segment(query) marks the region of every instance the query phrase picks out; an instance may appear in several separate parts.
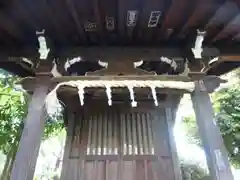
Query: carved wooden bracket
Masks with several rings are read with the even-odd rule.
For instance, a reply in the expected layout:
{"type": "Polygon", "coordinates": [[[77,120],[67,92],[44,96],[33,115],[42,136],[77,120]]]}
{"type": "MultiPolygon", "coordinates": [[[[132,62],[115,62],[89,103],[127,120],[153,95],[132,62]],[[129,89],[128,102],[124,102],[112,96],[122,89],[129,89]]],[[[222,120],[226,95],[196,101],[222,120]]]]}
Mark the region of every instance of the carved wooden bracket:
{"type": "Polygon", "coordinates": [[[36,76],[39,75],[46,75],[51,76],[52,64],[52,62],[47,60],[43,60],[39,61],[39,62],[36,67],[36,76]]]}
{"type": "Polygon", "coordinates": [[[123,62],[118,61],[114,62],[114,61],[112,62],[108,62],[108,67],[104,69],[93,72],[89,72],[88,71],[87,76],[96,76],[113,75],[155,75],[155,73],[153,72],[149,72],[139,69],[135,68],[133,62],[129,61],[123,62]]]}
{"type": "Polygon", "coordinates": [[[226,83],[227,81],[220,78],[216,76],[206,76],[202,78],[202,79],[195,81],[196,89],[194,90],[199,91],[205,91],[209,93],[211,93],[215,91],[220,85],[222,83],[226,83]]]}

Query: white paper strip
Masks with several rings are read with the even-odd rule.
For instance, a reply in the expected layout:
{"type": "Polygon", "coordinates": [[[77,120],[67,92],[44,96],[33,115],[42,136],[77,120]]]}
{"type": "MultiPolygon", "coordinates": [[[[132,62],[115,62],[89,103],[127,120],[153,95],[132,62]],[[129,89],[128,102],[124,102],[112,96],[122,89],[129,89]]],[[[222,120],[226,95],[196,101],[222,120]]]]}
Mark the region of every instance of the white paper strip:
{"type": "Polygon", "coordinates": [[[108,99],[108,105],[111,106],[112,106],[112,98],[111,91],[111,87],[107,85],[106,88],[106,92],[108,99]]]}
{"type": "Polygon", "coordinates": [[[149,87],[151,88],[152,94],[154,101],[155,106],[158,106],[158,103],[156,91],[156,87],[154,86],[149,87]]]}
{"type": "Polygon", "coordinates": [[[78,92],[81,106],[85,105],[84,104],[84,86],[78,86],[78,92]]]}
{"type": "MultiPolygon", "coordinates": [[[[194,82],[171,81],[147,80],[144,81],[140,80],[113,80],[115,81],[107,80],[81,80],[77,81],[71,81],[59,83],[47,96],[46,99],[46,106],[47,112],[51,114],[56,107],[61,107],[59,100],[57,98],[57,91],[60,86],[70,86],[78,88],[78,90],[80,101],[83,106],[84,102],[84,88],[87,87],[120,87],[118,88],[124,87],[128,87],[129,89],[132,101],[132,107],[136,107],[137,103],[134,98],[134,95],[133,88],[138,87],[138,88],[142,88],[146,87],[147,88],[151,87],[160,88],[164,88],[179,89],[186,90],[190,92],[192,92],[193,91],[195,87],[194,82]]],[[[108,94],[109,101],[111,96],[108,94]]],[[[109,88],[107,93],[108,93],[110,93],[109,88]]],[[[111,100],[108,102],[112,104],[111,100]]],[[[154,94],[156,92],[153,92],[153,96],[154,94]]],[[[157,104],[156,101],[155,104],[157,104]]]]}
{"type": "Polygon", "coordinates": [[[129,90],[130,94],[130,97],[132,101],[131,103],[132,107],[137,107],[137,102],[135,101],[133,87],[131,86],[127,86],[129,90]]]}

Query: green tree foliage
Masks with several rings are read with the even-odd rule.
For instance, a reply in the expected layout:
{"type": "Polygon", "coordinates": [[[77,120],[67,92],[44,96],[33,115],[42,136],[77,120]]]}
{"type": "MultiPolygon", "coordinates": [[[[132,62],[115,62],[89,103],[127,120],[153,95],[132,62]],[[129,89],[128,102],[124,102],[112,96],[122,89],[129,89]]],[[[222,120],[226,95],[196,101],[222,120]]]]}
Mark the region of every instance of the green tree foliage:
{"type": "Polygon", "coordinates": [[[217,121],[218,124],[220,128],[226,147],[228,151],[233,164],[236,165],[240,166],[240,85],[236,84],[228,88],[225,88],[215,93],[213,97],[214,107],[216,113],[217,121]]]}
{"type": "MultiPolygon", "coordinates": [[[[219,127],[222,135],[232,163],[236,167],[240,167],[240,84],[238,83],[225,88],[224,88],[216,92],[212,95],[212,99],[213,105],[216,115],[216,120],[219,127]]],[[[201,141],[197,132],[197,128],[194,114],[184,118],[184,122],[187,133],[190,141],[196,144],[201,145],[201,141]]]]}
{"type": "Polygon", "coordinates": [[[202,146],[200,137],[197,130],[197,125],[195,120],[195,116],[193,115],[188,116],[184,117],[183,121],[184,129],[186,133],[187,138],[190,143],[196,144],[200,146],[202,146]]]}
{"type": "MultiPolygon", "coordinates": [[[[24,125],[24,119],[26,116],[28,108],[29,96],[22,90],[17,86],[16,87],[16,82],[19,81],[19,78],[11,75],[6,72],[2,73],[2,70],[0,73],[1,76],[0,81],[0,150],[7,156],[5,165],[4,169],[2,173],[2,179],[7,179],[11,170],[17,150],[19,141],[21,136],[24,125]]],[[[62,130],[63,126],[61,115],[57,115],[53,117],[47,117],[46,122],[43,140],[51,136],[56,134],[62,130]]]]}
{"type": "Polygon", "coordinates": [[[181,164],[181,168],[182,176],[183,180],[211,180],[211,178],[205,169],[203,169],[200,165],[196,164],[194,164],[187,162],[182,162],[181,164]]]}
{"type": "Polygon", "coordinates": [[[14,77],[11,77],[7,78],[1,78],[0,81],[0,135],[0,150],[6,155],[8,154],[14,142],[19,135],[23,125],[23,117],[25,117],[26,116],[27,108],[24,95],[22,92],[15,90],[13,84],[18,79],[14,77]]]}

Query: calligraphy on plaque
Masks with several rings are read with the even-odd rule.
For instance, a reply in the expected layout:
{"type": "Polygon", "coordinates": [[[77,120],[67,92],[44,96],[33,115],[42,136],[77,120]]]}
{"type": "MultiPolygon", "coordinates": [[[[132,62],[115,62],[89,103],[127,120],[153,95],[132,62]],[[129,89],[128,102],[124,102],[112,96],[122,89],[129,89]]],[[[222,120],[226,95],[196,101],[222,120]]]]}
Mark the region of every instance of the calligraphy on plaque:
{"type": "Polygon", "coordinates": [[[87,32],[91,31],[89,32],[93,31],[96,31],[97,29],[97,24],[95,22],[91,22],[89,21],[85,23],[84,22],[84,27],[85,31],[89,31],[87,32]]]}
{"type": "Polygon", "coordinates": [[[148,27],[157,27],[157,25],[158,25],[161,14],[161,11],[152,11],[150,15],[150,17],[148,23],[148,27]]]}
{"type": "Polygon", "coordinates": [[[127,26],[132,27],[136,26],[138,14],[138,11],[128,11],[127,16],[127,26]]]}
{"type": "Polygon", "coordinates": [[[105,19],[106,23],[106,29],[110,30],[114,30],[115,26],[115,21],[113,17],[108,17],[107,15],[105,19]]]}

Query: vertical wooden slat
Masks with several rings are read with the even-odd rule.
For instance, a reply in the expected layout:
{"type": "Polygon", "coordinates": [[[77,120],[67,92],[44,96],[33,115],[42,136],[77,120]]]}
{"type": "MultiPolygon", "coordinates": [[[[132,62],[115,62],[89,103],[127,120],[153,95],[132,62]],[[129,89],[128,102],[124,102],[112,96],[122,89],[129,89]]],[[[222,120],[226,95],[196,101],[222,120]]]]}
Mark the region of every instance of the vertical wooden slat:
{"type": "Polygon", "coordinates": [[[70,178],[69,177],[74,180],[78,179],[77,178],[77,169],[79,169],[74,167],[77,167],[78,163],[78,158],[77,160],[79,153],[78,154],[79,146],[79,124],[77,124],[76,118],[79,118],[75,115],[77,114],[74,114],[74,118],[73,120],[74,124],[73,131],[73,137],[72,135],[73,139],[71,141],[71,152],[70,156],[71,158],[69,162],[68,169],[68,176],[66,177],[70,178]]]}
{"type": "Polygon", "coordinates": [[[114,117],[114,114],[111,112],[110,111],[111,116],[112,117],[108,120],[111,121],[111,134],[110,138],[111,142],[111,154],[114,154],[114,119],[113,121],[114,117]]]}
{"type": "Polygon", "coordinates": [[[102,114],[99,114],[98,118],[97,122],[98,120],[98,155],[101,155],[102,154],[102,150],[103,146],[102,141],[103,136],[102,135],[103,131],[102,130],[102,123],[103,125],[102,118],[102,114]]]}
{"type": "Polygon", "coordinates": [[[127,117],[126,119],[127,115],[125,113],[123,116],[123,121],[124,123],[122,129],[124,129],[125,133],[125,139],[126,149],[126,153],[124,155],[128,154],[129,150],[128,134],[127,123],[127,117]]]}
{"type": "Polygon", "coordinates": [[[109,160],[106,160],[106,166],[105,164],[106,169],[105,167],[106,173],[106,177],[105,175],[106,180],[110,180],[109,175],[110,177],[109,172],[109,167],[108,169],[109,160]]]}
{"type": "Polygon", "coordinates": [[[79,179],[77,180],[85,180],[85,160],[81,159],[80,158],[80,163],[79,170],[80,168],[79,179]]]}
{"type": "MultiPolygon", "coordinates": [[[[98,131],[99,119],[99,115],[96,113],[94,117],[94,122],[95,132],[94,130],[95,136],[95,140],[94,151],[95,151],[94,155],[98,155],[98,138],[99,134],[98,131]]],[[[95,169],[95,164],[94,167],[95,169]]]]}
{"type": "Polygon", "coordinates": [[[107,137],[108,141],[108,149],[107,147],[108,151],[108,154],[111,154],[112,152],[112,123],[111,119],[112,117],[110,112],[108,115],[108,123],[107,121],[108,127],[108,139],[107,137]]]}
{"type": "Polygon", "coordinates": [[[107,175],[108,179],[109,180],[117,180],[117,162],[115,161],[108,161],[107,166],[108,172],[107,170],[108,173],[108,177],[107,175]]]}
{"type": "Polygon", "coordinates": [[[69,169],[69,174],[73,180],[77,179],[77,168],[74,167],[77,167],[78,163],[78,158],[77,160],[78,156],[79,142],[79,124],[77,124],[76,117],[77,119],[76,113],[73,120],[74,122],[74,131],[72,143],[71,153],[70,157],[71,155],[70,163],[69,167],[72,167],[70,168],[69,169]]]}
{"type": "Polygon", "coordinates": [[[70,159],[69,159],[71,147],[71,142],[73,133],[74,119],[73,121],[74,115],[73,113],[70,113],[68,117],[68,122],[67,133],[65,143],[64,153],[62,167],[61,178],[59,179],[63,180],[67,179],[68,175],[68,168],[70,159]]]}
{"type": "Polygon", "coordinates": [[[133,143],[133,154],[136,155],[138,154],[137,138],[137,133],[136,118],[135,113],[132,113],[132,119],[131,117],[132,125],[132,129],[133,143]]]}
{"type": "Polygon", "coordinates": [[[80,166],[82,155],[83,149],[82,144],[83,146],[82,142],[83,134],[83,123],[84,123],[82,115],[78,114],[77,114],[79,118],[78,120],[78,117],[75,121],[79,120],[77,121],[79,121],[78,127],[79,125],[78,142],[78,147],[77,145],[78,149],[77,149],[78,151],[76,159],[75,157],[76,165],[77,168],[74,169],[76,169],[76,173],[75,178],[77,180],[79,180],[80,170],[81,172],[80,166]]]}
{"type": "Polygon", "coordinates": [[[124,161],[123,163],[122,155],[118,161],[118,170],[117,175],[118,173],[117,180],[122,180],[123,178],[123,167],[124,161]]]}
{"type": "Polygon", "coordinates": [[[90,155],[92,153],[91,150],[92,145],[91,142],[92,144],[91,138],[92,140],[93,127],[92,122],[93,124],[92,120],[93,122],[92,117],[91,115],[89,118],[89,128],[87,129],[89,129],[88,133],[88,137],[87,150],[87,155],[90,155]]]}
{"type": "Polygon", "coordinates": [[[84,125],[83,128],[84,133],[82,139],[83,146],[84,150],[84,155],[83,153],[84,157],[84,159],[87,154],[88,141],[89,131],[89,127],[90,123],[88,118],[87,120],[83,114],[84,125]]]}
{"type": "Polygon", "coordinates": [[[103,174],[104,170],[103,165],[103,161],[95,161],[96,165],[96,174],[95,179],[100,180],[104,180],[103,174]]]}
{"type": "Polygon", "coordinates": [[[74,158],[73,160],[72,158],[72,178],[70,179],[74,180],[78,180],[78,165],[79,159],[78,158],[74,158]]]}
{"type": "Polygon", "coordinates": [[[82,124],[81,133],[82,131],[81,138],[81,145],[80,154],[79,165],[78,170],[79,168],[78,180],[84,180],[85,178],[85,172],[84,174],[85,170],[85,159],[87,151],[88,146],[86,145],[88,145],[88,141],[87,140],[89,139],[85,139],[89,136],[89,120],[85,119],[85,118],[84,114],[81,114],[82,120],[82,124]]]}
{"type": "MultiPolygon", "coordinates": [[[[79,139],[80,129],[79,125],[75,123],[74,126],[75,126],[74,129],[74,133],[72,145],[72,149],[71,156],[76,158],[77,157],[79,156],[78,149],[79,151],[79,141],[80,143],[79,139]]],[[[75,119],[74,121],[76,122],[75,119]]]]}
{"type": "Polygon", "coordinates": [[[165,108],[165,113],[167,125],[168,132],[169,142],[170,149],[172,162],[174,174],[175,179],[178,180],[182,180],[182,178],[180,166],[177,150],[175,140],[173,129],[174,127],[174,121],[173,110],[175,110],[177,109],[174,109],[174,105],[172,105],[172,108],[165,108]]]}
{"type": "Polygon", "coordinates": [[[132,135],[131,130],[131,121],[130,116],[128,113],[126,117],[128,118],[126,118],[127,122],[127,127],[126,127],[128,131],[127,137],[128,141],[128,154],[131,155],[132,155],[132,140],[131,133],[132,135]]]}
{"type": "Polygon", "coordinates": [[[93,149],[92,152],[93,150],[93,155],[96,155],[96,152],[97,148],[96,150],[97,146],[97,135],[98,137],[97,130],[97,116],[95,115],[94,114],[93,119],[94,128],[93,131],[94,134],[93,139],[93,143],[92,141],[93,145],[93,149]]]}
{"type": "Polygon", "coordinates": [[[121,179],[126,180],[124,179],[128,180],[132,180],[132,176],[133,178],[132,174],[133,170],[133,166],[131,161],[124,161],[123,164],[124,162],[123,169],[123,178],[121,179]]]}
{"type": "Polygon", "coordinates": [[[107,134],[107,115],[105,111],[104,115],[103,119],[104,117],[103,122],[104,120],[103,136],[103,155],[106,155],[108,151],[107,150],[108,143],[107,140],[108,139],[107,134]]]}
{"type": "Polygon", "coordinates": [[[118,136],[119,138],[118,130],[118,126],[119,122],[118,124],[119,118],[118,120],[118,116],[114,111],[114,154],[117,155],[118,153],[119,146],[118,143],[118,136]]]}
{"type": "Polygon", "coordinates": [[[147,154],[148,154],[148,147],[147,136],[146,127],[146,123],[145,114],[143,113],[141,113],[142,130],[143,142],[144,153],[147,154]]]}
{"type": "Polygon", "coordinates": [[[139,113],[137,113],[137,118],[138,132],[137,130],[138,141],[139,147],[138,145],[139,149],[139,152],[138,150],[139,154],[143,155],[144,151],[143,150],[143,141],[142,137],[143,139],[142,134],[142,129],[141,122],[141,118],[139,113]]]}
{"type": "MultiPolygon", "coordinates": [[[[85,169],[86,175],[86,180],[91,180],[95,179],[93,169],[94,171],[94,161],[87,161],[86,164],[86,171],[85,169]]],[[[70,178],[68,179],[70,180],[70,178]]]]}
{"type": "Polygon", "coordinates": [[[144,180],[148,180],[148,164],[147,160],[144,160],[144,180]]]}
{"type": "Polygon", "coordinates": [[[145,114],[147,115],[146,119],[147,117],[147,123],[148,135],[149,149],[150,154],[154,155],[155,151],[154,153],[153,138],[153,134],[151,126],[152,128],[152,121],[150,113],[145,114]]]}
{"type": "Polygon", "coordinates": [[[127,142],[126,137],[126,128],[124,127],[126,127],[125,123],[127,122],[125,121],[126,119],[124,114],[121,114],[121,127],[120,125],[122,134],[121,136],[122,140],[122,144],[121,142],[123,148],[122,152],[123,150],[123,155],[127,154],[127,144],[126,140],[127,142]]]}
{"type": "Polygon", "coordinates": [[[111,116],[112,126],[112,134],[111,138],[112,142],[112,154],[114,154],[115,146],[115,136],[114,138],[115,130],[115,122],[114,118],[115,116],[113,112],[111,112],[111,116]]]}

